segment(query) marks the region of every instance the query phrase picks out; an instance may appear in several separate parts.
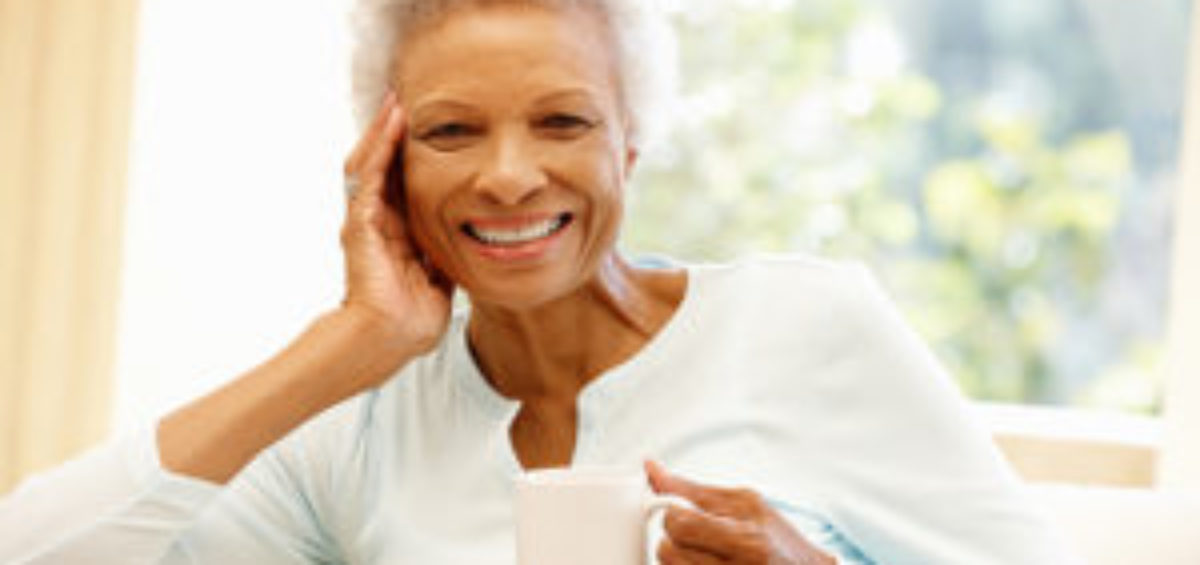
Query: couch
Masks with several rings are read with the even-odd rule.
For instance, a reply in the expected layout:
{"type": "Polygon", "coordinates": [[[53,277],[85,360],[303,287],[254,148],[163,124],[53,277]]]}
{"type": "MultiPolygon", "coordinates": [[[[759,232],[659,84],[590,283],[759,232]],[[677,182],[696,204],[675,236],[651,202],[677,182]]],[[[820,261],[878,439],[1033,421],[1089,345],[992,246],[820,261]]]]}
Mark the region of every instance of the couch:
{"type": "Polygon", "coordinates": [[[1033,497],[1088,565],[1200,565],[1200,494],[1143,489],[1046,484],[1033,484],[1029,487],[1033,497]]]}

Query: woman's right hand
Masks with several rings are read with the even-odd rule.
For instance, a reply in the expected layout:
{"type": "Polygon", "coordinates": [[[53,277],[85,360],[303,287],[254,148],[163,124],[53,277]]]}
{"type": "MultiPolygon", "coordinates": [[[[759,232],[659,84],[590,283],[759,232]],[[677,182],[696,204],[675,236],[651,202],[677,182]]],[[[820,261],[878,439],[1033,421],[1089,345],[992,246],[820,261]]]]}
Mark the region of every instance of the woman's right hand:
{"type": "Polygon", "coordinates": [[[389,172],[401,146],[405,125],[405,116],[393,93],[389,92],[381,108],[345,162],[344,172],[349,186],[353,188],[341,234],[346,270],[346,294],[342,304],[342,311],[370,320],[370,326],[382,335],[380,355],[394,354],[398,365],[435,347],[448,326],[453,288],[452,283],[432,267],[410,237],[405,224],[406,218],[388,202],[387,191],[389,172]]]}

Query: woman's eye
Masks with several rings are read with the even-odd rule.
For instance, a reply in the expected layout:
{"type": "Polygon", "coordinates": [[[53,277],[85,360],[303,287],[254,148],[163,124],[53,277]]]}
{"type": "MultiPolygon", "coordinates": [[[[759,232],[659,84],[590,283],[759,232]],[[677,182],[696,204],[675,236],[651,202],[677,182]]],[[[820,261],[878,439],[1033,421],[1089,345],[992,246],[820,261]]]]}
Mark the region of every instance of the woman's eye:
{"type": "Polygon", "coordinates": [[[453,122],[441,124],[428,129],[421,137],[423,139],[448,139],[462,137],[474,133],[474,129],[466,124],[453,122]]]}
{"type": "Polygon", "coordinates": [[[592,122],[584,118],[570,114],[560,113],[546,116],[539,121],[539,126],[549,129],[556,130],[584,130],[589,129],[593,126],[592,122]]]}

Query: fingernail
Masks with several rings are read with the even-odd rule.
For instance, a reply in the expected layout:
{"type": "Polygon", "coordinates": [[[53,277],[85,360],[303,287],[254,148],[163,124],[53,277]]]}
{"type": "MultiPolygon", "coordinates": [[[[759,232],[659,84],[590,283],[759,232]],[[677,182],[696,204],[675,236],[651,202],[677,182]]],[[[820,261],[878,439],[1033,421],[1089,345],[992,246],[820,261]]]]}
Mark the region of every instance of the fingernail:
{"type": "Polygon", "coordinates": [[[389,127],[393,128],[397,126],[400,120],[401,116],[401,111],[399,105],[393,105],[390,110],[388,119],[389,127]]]}

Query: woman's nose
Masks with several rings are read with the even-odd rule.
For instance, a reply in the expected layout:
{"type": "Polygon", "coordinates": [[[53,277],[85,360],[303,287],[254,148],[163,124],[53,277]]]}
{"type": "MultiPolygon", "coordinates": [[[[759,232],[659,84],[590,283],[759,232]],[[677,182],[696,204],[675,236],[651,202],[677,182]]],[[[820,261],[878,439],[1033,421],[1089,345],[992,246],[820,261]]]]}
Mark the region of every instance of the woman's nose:
{"type": "Polygon", "coordinates": [[[537,150],[531,140],[523,139],[520,134],[509,133],[496,137],[476,180],[476,188],[482,195],[498,204],[509,205],[516,205],[530,200],[547,185],[548,178],[543,170],[537,150]]]}

